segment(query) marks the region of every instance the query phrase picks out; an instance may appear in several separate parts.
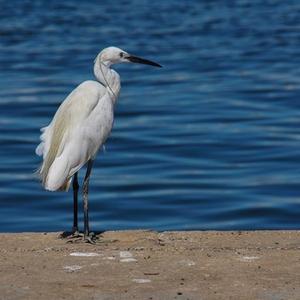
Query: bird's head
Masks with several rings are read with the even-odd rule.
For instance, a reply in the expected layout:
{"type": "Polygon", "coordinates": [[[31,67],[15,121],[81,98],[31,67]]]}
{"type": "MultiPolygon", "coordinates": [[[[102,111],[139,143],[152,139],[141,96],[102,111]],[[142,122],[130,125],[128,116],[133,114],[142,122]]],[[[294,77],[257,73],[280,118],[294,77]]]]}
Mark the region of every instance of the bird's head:
{"type": "Polygon", "coordinates": [[[132,55],[121,49],[116,47],[109,47],[104,49],[98,54],[97,59],[99,59],[101,63],[103,63],[108,66],[119,63],[134,63],[145,64],[154,66],[158,67],[162,66],[152,61],[145,59],[132,55]]]}

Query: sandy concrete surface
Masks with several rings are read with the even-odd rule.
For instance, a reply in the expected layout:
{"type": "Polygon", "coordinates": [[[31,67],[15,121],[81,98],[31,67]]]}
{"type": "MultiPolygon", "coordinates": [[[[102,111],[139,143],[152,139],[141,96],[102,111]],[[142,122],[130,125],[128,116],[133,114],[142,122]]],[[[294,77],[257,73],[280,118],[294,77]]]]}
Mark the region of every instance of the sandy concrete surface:
{"type": "Polygon", "coordinates": [[[293,299],[300,299],[300,231],[209,232],[164,232],[160,233],[149,231],[120,231],[116,232],[105,232],[95,246],[59,238],[59,233],[0,234],[0,299],[93,299],[97,300],[124,299],[168,300],[173,299],[183,300],[220,299],[264,299],[268,300],[293,299]]]}

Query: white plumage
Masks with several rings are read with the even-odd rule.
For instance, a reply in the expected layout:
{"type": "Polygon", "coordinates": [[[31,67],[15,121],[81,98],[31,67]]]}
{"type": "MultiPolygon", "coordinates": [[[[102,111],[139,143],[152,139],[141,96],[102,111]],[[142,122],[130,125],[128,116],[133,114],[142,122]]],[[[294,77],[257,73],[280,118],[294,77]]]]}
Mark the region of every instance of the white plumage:
{"type": "Polygon", "coordinates": [[[36,152],[39,155],[43,155],[43,163],[40,169],[41,178],[45,189],[52,191],[62,189],[67,191],[71,178],[87,161],[95,156],[100,147],[104,144],[112,129],[114,114],[114,103],[111,93],[102,85],[95,81],[86,81],[81,84],[66,98],[57,111],[49,126],[45,127],[41,136],[41,144],[37,147],[36,152]]]}
{"type": "Polygon", "coordinates": [[[61,190],[68,191],[73,175],[75,176],[73,184],[74,192],[74,224],[73,229],[77,231],[77,203],[76,206],[78,186],[77,173],[87,162],[89,162],[86,176],[84,184],[85,233],[85,237],[89,235],[87,208],[87,201],[88,183],[93,159],[110,134],[113,125],[114,117],[114,108],[120,89],[120,78],[117,72],[111,69],[111,65],[118,63],[132,62],[146,64],[160,67],[161,66],[153,62],[130,55],[126,52],[116,47],[108,47],[100,52],[97,56],[94,63],[94,75],[98,81],[85,81],[75,88],[62,103],[55,114],[53,119],[47,127],[42,128],[41,142],[36,149],[36,154],[43,157],[43,162],[38,172],[45,189],[52,191],[61,190]]]}

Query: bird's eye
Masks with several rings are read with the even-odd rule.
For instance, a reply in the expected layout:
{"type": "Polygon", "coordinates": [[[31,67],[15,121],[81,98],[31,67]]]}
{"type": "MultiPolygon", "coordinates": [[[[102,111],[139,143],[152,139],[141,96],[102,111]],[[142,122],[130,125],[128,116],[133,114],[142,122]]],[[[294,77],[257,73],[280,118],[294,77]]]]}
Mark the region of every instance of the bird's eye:
{"type": "Polygon", "coordinates": [[[120,52],[120,57],[123,58],[124,57],[124,53],[122,52],[120,52]]]}

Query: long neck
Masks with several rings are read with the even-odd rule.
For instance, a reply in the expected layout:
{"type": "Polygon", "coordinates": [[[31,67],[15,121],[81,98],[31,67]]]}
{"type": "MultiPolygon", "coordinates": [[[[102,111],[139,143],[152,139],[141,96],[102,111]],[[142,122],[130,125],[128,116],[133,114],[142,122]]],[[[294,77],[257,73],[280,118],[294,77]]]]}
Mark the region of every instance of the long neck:
{"type": "Polygon", "coordinates": [[[111,97],[112,101],[115,103],[120,91],[120,77],[118,73],[110,68],[110,65],[100,61],[99,57],[97,57],[97,58],[94,65],[94,74],[97,80],[106,87],[107,91],[111,97]]]}

